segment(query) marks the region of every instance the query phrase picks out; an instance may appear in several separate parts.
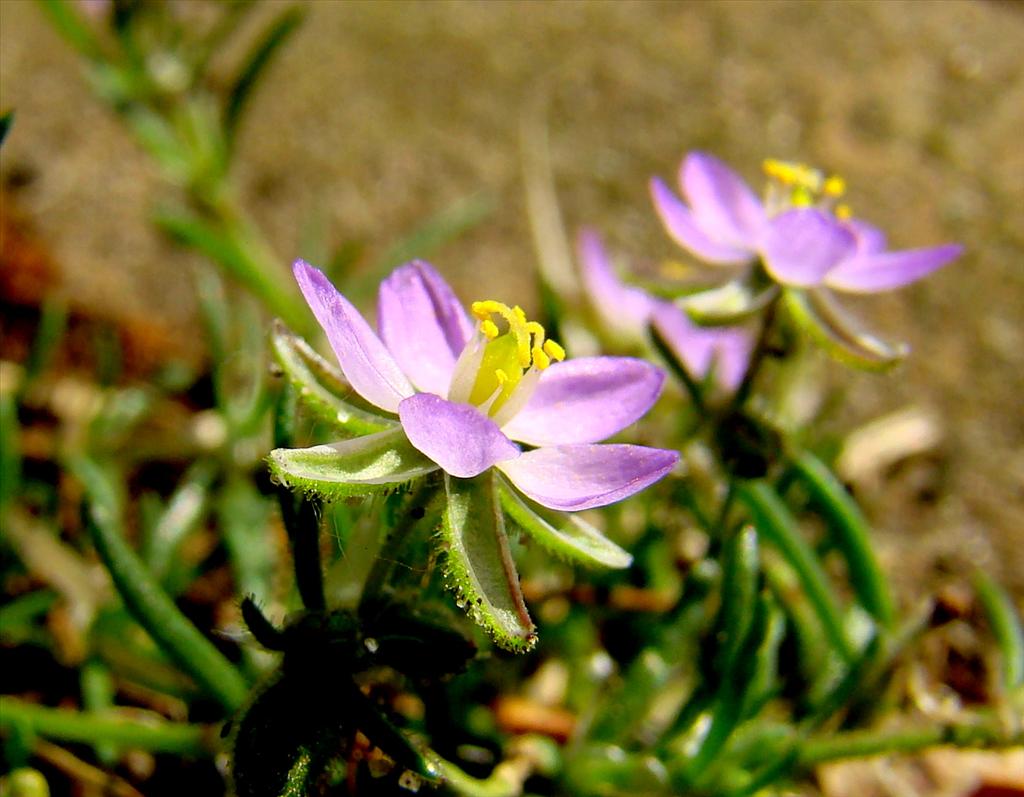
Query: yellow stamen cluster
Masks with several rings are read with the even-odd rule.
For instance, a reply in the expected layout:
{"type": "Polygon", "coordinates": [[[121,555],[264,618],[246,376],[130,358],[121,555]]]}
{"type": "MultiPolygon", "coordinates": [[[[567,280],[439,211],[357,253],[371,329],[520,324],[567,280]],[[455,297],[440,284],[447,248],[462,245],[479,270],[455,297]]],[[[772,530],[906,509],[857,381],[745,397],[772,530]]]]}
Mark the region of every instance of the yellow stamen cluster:
{"type": "MultiPolygon", "coordinates": [[[[515,340],[517,356],[520,367],[525,369],[534,366],[540,370],[545,370],[554,361],[562,361],[565,357],[565,350],[554,340],[546,340],[546,333],[542,325],[534,321],[528,321],[522,308],[517,305],[512,307],[493,300],[475,301],[471,306],[471,313],[480,321],[479,330],[489,341],[499,337],[500,331],[492,316],[497,316],[507,323],[509,332],[515,340]]],[[[509,379],[508,374],[499,369],[496,375],[502,385],[509,379]]]]}
{"type": "MultiPolygon", "coordinates": [[[[846,190],[845,180],[837,175],[826,176],[822,171],[804,164],[773,159],[768,159],[763,162],[763,169],[766,175],[789,189],[789,197],[791,205],[797,207],[813,207],[823,200],[827,207],[832,202],[843,196],[846,190]]],[[[842,204],[835,208],[835,215],[842,219],[849,218],[852,214],[848,205],[842,204]]]]}

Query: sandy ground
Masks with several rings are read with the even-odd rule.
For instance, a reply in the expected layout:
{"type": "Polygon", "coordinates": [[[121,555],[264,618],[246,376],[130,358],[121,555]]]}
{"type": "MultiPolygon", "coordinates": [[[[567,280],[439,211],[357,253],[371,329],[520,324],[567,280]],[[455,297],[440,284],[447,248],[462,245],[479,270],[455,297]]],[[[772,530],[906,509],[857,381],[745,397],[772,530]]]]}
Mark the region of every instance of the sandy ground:
{"type": "MultiPolygon", "coordinates": [[[[489,221],[439,253],[435,261],[467,297],[522,295],[535,261],[524,208],[519,129],[526,110],[546,101],[557,186],[569,225],[596,224],[615,246],[653,259],[677,255],[650,210],[645,183],[652,174],[671,176],[686,149],[711,149],[755,181],[764,156],[797,158],[845,175],[854,212],[885,227],[897,247],[961,240],[968,253],[959,263],[916,287],[857,306],[882,329],[913,344],[915,356],[893,375],[856,375],[849,392],[852,421],[915,404],[939,418],[944,442],[929,461],[909,464],[864,494],[888,568],[914,593],[982,564],[1024,596],[1024,197],[1024,5],[991,2],[445,3],[344,3],[319,0],[257,94],[241,135],[236,174],[246,202],[286,263],[297,253],[311,217],[322,216],[336,238],[362,241],[371,260],[427,216],[479,191],[494,198],[496,209],[489,221]]],[[[4,148],[1,170],[9,199],[54,257],[65,289],[80,306],[106,318],[147,318],[188,356],[200,348],[186,257],[154,233],[146,221],[150,208],[172,194],[111,113],[91,97],[75,57],[47,26],[33,2],[4,0],[0,4],[0,107],[17,109],[17,126],[4,148]]]]}

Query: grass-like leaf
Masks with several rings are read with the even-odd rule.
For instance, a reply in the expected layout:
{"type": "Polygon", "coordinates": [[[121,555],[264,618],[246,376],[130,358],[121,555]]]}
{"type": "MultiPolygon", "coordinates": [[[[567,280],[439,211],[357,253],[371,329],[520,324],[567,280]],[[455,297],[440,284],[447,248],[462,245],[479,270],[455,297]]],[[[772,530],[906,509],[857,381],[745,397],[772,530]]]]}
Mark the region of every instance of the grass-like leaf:
{"type": "Polygon", "coordinates": [[[855,501],[827,466],[812,454],[805,451],[793,458],[792,463],[811,494],[813,500],[825,517],[846,560],[852,586],[863,606],[884,626],[890,626],[894,619],[894,604],[887,583],[872,550],[867,522],[855,501]]]}
{"type": "Polygon", "coordinates": [[[512,558],[495,476],[489,471],[473,479],[459,479],[445,475],[446,499],[441,534],[446,550],[445,569],[449,587],[455,592],[457,603],[504,648],[518,652],[530,651],[536,641],[536,634],[523,598],[515,565],[512,558]]]}

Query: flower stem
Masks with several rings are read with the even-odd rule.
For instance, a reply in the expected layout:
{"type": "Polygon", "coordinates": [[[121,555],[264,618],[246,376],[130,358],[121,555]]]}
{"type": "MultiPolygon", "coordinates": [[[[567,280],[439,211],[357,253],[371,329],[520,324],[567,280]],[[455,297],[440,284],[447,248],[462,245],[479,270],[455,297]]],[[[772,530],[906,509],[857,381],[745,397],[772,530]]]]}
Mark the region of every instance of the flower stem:
{"type": "Polygon", "coordinates": [[[19,726],[29,728],[38,735],[70,742],[93,744],[110,744],[131,748],[193,756],[209,756],[219,749],[215,727],[168,722],[150,719],[132,719],[114,712],[94,713],[51,708],[28,703],[9,696],[0,696],[0,728],[6,731],[19,726]]]}
{"type": "Polygon", "coordinates": [[[767,304],[762,319],[760,331],[750,358],[747,370],[733,397],[727,416],[741,409],[749,396],[762,366],[769,348],[769,342],[774,331],[777,315],[778,299],[776,298],[767,304]]]}

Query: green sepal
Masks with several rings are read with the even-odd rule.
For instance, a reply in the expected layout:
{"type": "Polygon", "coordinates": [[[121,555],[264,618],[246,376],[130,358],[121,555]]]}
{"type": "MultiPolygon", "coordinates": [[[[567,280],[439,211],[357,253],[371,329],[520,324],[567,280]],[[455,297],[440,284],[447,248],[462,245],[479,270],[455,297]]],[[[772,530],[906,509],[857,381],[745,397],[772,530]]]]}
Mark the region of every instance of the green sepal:
{"type": "Polygon", "coordinates": [[[401,427],[344,441],[301,449],[278,448],[272,451],[267,459],[272,475],[281,483],[291,489],[318,496],[327,501],[391,492],[436,470],[438,466],[412,446],[401,427]]]}
{"type": "Polygon", "coordinates": [[[509,485],[499,478],[498,491],[501,507],[523,532],[553,555],[573,563],[588,567],[627,568],[632,562],[633,556],[607,538],[596,528],[574,514],[548,511],[538,507],[528,505],[509,485]]]}
{"type": "Polygon", "coordinates": [[[778,288],[774,285],[769,285],[756,290],[744,282],[732,281],[717,288],[691,295],[677,302],[693,322],[704,327],[731,326],[745,322],[765,309],[778,296],[778,288]]]}
{"type": "Polygon", "coordinates": [[[783,293],[783,303],[796,326],[835,359],[845,364],[864,370],[880,371],[888,369],[899,363],[909,351],[905,345],[890,345],[862,329],[849,314],[842,310],[827,291],[808,291],[785,289],[783,293]]]}
{"type": "Polygon", "coordinates": [[[314,351],[308,343],[289,329],[282,321],[274,320],[271,333],[271,348],[286,377],[296,390],[299,402],[317,419],[350,435],[366,435],[394,428],[398,425],[396,421],[376,415],[354,406],[340,397],[352,394],[352,389],[338,370],[314,351]]]}
{"type": "Polygon", "coordinates": [[[455,592],[457,604],[479,625],[485,629],[499,646],[515,652],[526,652],[536,644],[536,634],[521,592],[518,575],[512,558],[495,474],[491,470],[471,479],[460,479],[445,475],[446,504],[442,515],[441,536],[445,546],[445,574],[448,587],[455,592]]]}

